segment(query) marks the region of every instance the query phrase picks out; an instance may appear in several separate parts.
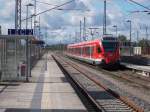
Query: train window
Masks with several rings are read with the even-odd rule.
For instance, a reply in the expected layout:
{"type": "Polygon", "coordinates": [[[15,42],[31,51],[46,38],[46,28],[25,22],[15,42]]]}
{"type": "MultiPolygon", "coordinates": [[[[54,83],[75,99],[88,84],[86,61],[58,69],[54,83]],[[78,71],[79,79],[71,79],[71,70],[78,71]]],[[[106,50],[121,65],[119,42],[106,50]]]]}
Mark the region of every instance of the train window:
{"type": "Polygon", "coordinates": [[[73,53],[73,48],[71,48],[71,53],[73,53]]]}
{"type": "Polygon", "coordinates": [[[107,52],[111,52],[116,50],[118,47],[119,43],[117,42],[103,42],[103,46],[105,51],[107,52]]]}
{"type": "Polygon", "coordinates": [[[87,55],[90,56],[90,47],[87,47],[87,55]]]}
{"type": "Polygon", "coordinates": [[[91,51],[91,55],[93,55],[94,47],[92,45],[91,49],[90,53],[91,51]]]}
{"type": "Polygon", "coordinates": [[[84,49],[84,54],[86,55],[87,54],[86,51],[86,46],[84,49]]]}
{"type": "Polygon", "coordinates": [[[80,54],[79,50],[80,52],[80,48],[77,48],[77,52],[78,56],[80,54]]]}
{"type": "Polygon", "coordinates": [[[85,53],[88,57],[90,54],[90,47],[85,47],[85,53]]]}
{"type": "Polygon", "coordinates": [[[87,47],[85,47],[85,55],[87,55],[87,47]]]}
{"type": "Polygon", "coordinates": [[[79,48],[79,56],[81,53],[81,48],[79,48]]]}
{"type": "Polygon", "coordinates": [[[101,48],[99,46],[97,49],[98,54],[99,53],[101,53],[101,48]]]}

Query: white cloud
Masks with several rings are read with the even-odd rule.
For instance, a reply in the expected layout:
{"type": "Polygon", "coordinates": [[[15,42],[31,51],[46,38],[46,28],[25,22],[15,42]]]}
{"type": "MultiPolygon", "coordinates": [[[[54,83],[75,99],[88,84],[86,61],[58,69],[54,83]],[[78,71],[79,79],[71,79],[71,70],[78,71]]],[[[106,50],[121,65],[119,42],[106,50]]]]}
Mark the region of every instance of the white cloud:
{"type": "MultiPolygon", "coordinates": [[[[70,4],[67,5],[60,8],[69,9],[90,9],[90,11],[89,12],[81,11],[62,11],[54,10],[46,13],[42,15],[40,15],[41,19],[41,26],[47,26],[54,30],[58,32],[59,27],[60,28],[65,28],[65,30],[61,30],[61,32],[59,32],[60,35],[53,35],[53,37],[57,37],[49,40],[53,40],[54,43],[55,42],[60,41],[60,37],[61,35],[61,40],[63,41],[63,37],[69,39],[69,36],[70,32],[73,36],[75,31],[79,31],[79,24],[80,20],[84,21],[83,20],[84,15],[87,19],[87,27],[96,26],[102,27],[103,24],[103,0],[76,0],[70,4]],[[99,7],[95,5],[100,4],[102,5],[102,7],[99,7]]],[[[128,19],[132,19],[133,23],[133,27],[134,29],[138,29],[139,28],[139,24],[143,24],[147,23],[147,25],[150,25],[149,17],[145,14],[134,14],[131,16],[124,15],[124,13],[122,10],[121,6],[120,6],[113,0],[106,0],[108,1],[107,12],[107,23],[108,31],[112,32],[113,33],[114,32],[113,25],[118,25],[118,31],[122,33],[126,33],[128,30],[128,24],[124,22],[128,19]]],[[[1,17],[0,22],[2,26],[3,32],[7,33],[7,29],[10,28],[14,28],[14,20],[15,0],[1,0],[3,4],[0,4],[0,13],[1,17]]],[[[37,3],[37,13],[38,13],[51,8],[55,6],[66,2],[70,0],[41,0],[41,2],[46,2],[52,4],[54,4],[50,6],[45,4],[37,3]]],[[[26,7],[25,5],[29,2],[27,1],[34,3],[34,0],[22,0],[22,5],[23,3],[22,10],[22,18],[26,18],[26,7]]],[[[142,3],[148,2],[150,0],[136,0],[137,2],[142,3]]],[[[30,8],[30,14],[33,14],[33,8],[30,8]]],[[[26,22],[22,23],[25,24],[25,23],[26,22]]],[[[49,34],[51,34],[50,31],[49,34]]],[[[38,16],[37,19],[38,21],[38,16]]],[[[25,26],[24,24],[23,27],[25,26]]]]}

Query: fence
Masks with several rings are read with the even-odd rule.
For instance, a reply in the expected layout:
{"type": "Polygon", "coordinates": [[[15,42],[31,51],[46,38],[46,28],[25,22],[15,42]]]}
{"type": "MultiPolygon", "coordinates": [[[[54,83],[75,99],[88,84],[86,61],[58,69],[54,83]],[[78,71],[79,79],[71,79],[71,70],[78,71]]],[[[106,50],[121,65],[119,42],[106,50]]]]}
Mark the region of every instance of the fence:
{"type": "Polygon", "coordinates": [[[21,36],[13,35],[15,36],[4,35],[0,35],[0,80],[3,81],[10,81],[28,80],[28,78],[30,75],[31,71],[31,67],[33,66],[37,59],[39,59],[40,55],[42,54],[42,50],[41,46],[34,44],[32,44],[31,40],[35,37],[31,36],[21,36]],[[24,70],[23,68],[24,66],[24,70]],[[25,71],[22,71],[23,70],[25,71]]]}
{"type": "Polygon", "coordinates": [[[150,57],[150,47],[143,47],[141,48],[142,54],[143,55],[149,55],[150,57]]]}
{"type": "MultiPolygon", "coordinates": [[[[150,58],[150,47],[131,47],[131,55],[135,55],[144,56],[149,56],[150,58]]],[[[129,56],[130,54],[130,47],[121,47],[121,48],[120,52],[121,50],[121,55],[125,56],[129,56]]]]}

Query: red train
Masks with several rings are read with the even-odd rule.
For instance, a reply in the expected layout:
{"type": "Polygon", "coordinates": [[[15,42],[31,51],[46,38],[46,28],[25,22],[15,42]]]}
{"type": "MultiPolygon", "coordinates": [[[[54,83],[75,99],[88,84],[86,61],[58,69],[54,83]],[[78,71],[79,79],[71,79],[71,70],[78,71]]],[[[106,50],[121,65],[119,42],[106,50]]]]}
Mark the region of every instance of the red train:
{"type": "Polygon", "coordinates": [[[119,40],[118,42],[117,38],[109,36],[106,36],[101,39],[97,39],[92,41],[88,41],[74,44],[71,44],[67,46],[67,55],[74,58],[90,63],[96,65],[109,65],[118,63],[120,59],[120,55],[119,40]]]}

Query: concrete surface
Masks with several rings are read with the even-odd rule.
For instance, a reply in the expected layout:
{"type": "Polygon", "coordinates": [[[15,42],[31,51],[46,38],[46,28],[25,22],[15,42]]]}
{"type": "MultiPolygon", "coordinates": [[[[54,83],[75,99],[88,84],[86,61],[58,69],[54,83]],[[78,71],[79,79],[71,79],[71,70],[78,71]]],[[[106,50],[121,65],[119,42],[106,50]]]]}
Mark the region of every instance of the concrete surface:
{"type": "Polygon", "coordinates": [[[51,112],[85,112],[86,110],[84,106],[75,92],[71,86],[66,79],[64,75],[57,65],[55,61],[52,59],[51,54],[48,54],[48,59],[46,64],[46,56],[43,57],[36,65],[32,70],[32,76],[30,80],[30,83],[20,83],[16,85],[0,85],[0,112],[51,112]]]}

